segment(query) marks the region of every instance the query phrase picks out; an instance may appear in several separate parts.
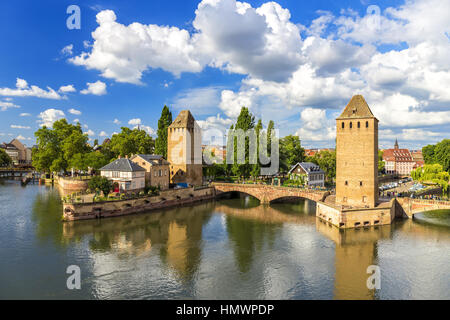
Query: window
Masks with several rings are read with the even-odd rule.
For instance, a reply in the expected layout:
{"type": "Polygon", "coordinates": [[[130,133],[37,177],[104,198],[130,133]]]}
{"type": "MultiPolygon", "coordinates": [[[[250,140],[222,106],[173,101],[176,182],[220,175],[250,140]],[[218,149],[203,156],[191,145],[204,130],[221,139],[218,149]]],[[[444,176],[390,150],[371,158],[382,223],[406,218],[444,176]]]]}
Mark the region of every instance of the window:
{"type": "Polygon", "coordinates": [[[347,186],[348,185],[348,181],[345,181],[345,185],[347,186]]]}
{"type": "Polygon", "coordinates": [[[357,125],[357,127],[360,128],[360,122],[358,120],[357,125]]]}
{"type": "Polygon", "coordinates": [[[352,122],[350,122],[350,128],[352,128],[352,122]]]}
{"type": "Polygon", "coordinates": [[[364,185],[363,184],[362,180],[361,182],[360,180],[360,186],[364,185]]]}
{"type": "Polygon", "coordinates": [[[366,122],[366,128],[370,127],[369,126],[369,124],[367,120],[366,122]]]}
{"type": "Polygon", "coordinates": [[[345,123],[343,121],[342,123],[342,129],[346,128],[345,127],[345,123]]]}

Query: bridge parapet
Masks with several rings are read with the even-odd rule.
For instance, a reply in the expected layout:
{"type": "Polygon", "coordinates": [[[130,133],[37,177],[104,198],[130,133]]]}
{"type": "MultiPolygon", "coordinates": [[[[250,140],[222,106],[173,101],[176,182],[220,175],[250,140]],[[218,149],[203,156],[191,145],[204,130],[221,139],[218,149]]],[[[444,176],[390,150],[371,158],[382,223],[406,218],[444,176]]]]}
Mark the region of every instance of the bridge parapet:
{"type": "Polygon", "coordinates": [[[438,200],[421,199],[405,198],[397,198],[397,202],[401,205],[403,209],[408,216],[409,217],[413,217],[417,213],[427,211],[437,210],[444,209],[450,209],[450,201],[438,200]]]}
{"type": "Polygon", "coordinates": [[[298,197],[316,201],[323,201],[330,193],[329,191],[313,190],[309,189],[286,187],[266,185],[250,184],[217,183],[212,183],[212,185],[216,190],[216,194],[231,192],[239,192],[248,194],[258,199],[262,203],[270,203],[270,202],[281,198],[290,197],[298,197]]]}

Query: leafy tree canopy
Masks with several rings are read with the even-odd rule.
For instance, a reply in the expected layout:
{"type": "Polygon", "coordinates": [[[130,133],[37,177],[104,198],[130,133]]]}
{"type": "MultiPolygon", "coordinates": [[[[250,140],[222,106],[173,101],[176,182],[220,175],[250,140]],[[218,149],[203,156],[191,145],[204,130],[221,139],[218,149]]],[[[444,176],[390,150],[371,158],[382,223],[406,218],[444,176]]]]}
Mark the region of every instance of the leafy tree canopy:
{"type": "Polygon", "coordinates": [[[0,167],[3,167],[8,166],[12,164],[12,160],[10,156],[2,149],[0,149],[0,167]]]}
{"type": "Polygon", "coordinates": [[[158,126],[156,142],[155,147],[155,153],[161,155],[166,159],[167,159],[168,132],[168,128],[172,122],[172,114],[167,106],[165,105],[162,110],[161,116],[159,120],[158,121],[158,126]]]}
{"type": "Polygon", "coordinates": [[[121,132],[112,136],[109,146],[111,150],[115,156],[130,156],[134,154],[153,154],[155,144],[153,139],[146,131],[137,129],[131,129],[126,127],[122,127],[121,132]]]}

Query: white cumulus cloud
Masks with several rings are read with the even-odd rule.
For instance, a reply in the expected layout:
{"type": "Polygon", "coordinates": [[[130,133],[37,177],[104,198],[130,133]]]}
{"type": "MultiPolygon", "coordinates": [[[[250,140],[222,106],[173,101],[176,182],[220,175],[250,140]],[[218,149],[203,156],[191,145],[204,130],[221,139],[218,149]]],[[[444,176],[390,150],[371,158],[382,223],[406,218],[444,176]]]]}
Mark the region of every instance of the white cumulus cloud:
{"type": "Polygon", "coordinates": [[[93,83],[87,83],[88,88],[81,90],[80,93],[85,95],[88,94],[99,95],[103,95],[107,93],[106,86],[107,85],[103,82],[99,80],[93,83]]]}

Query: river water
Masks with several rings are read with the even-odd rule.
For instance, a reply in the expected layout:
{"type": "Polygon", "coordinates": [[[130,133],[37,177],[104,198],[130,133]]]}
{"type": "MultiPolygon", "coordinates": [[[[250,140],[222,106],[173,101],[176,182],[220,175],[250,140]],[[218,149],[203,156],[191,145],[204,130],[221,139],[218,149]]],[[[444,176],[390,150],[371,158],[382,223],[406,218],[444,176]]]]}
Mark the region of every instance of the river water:
{"type": "Polygon", "coordinates": [[[417,219],[397,221],[392,225],[365,229],[341,231],[315,219],[315,203],[308,200],[260,206],[257,200],[249,197],[241,197],[168,210],[117,218],[61,223],[62,207],[58,191],[50,187],[31,185],[22,188],[18,181],[0,181],[0,299],[450,299],[450,211],[430,212],[417,215],[417,219]],[[66,283],[69,274],[65,272],[69,265],[79,266],[81,273],[81,290],[68,290],[66,283]],[[381,289],[373,290],[367,289],[367,268],[371,265],[379,266],[381,289]]]}

